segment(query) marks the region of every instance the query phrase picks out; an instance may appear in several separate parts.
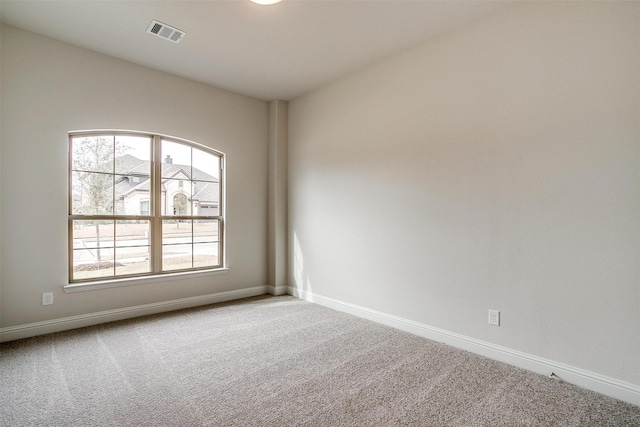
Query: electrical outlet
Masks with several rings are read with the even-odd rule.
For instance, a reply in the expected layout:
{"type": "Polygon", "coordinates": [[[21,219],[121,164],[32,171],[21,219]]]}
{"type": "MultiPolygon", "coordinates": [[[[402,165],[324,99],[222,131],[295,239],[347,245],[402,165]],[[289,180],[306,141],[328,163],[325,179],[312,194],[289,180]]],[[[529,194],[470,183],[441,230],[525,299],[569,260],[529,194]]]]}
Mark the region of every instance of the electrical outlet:
{"type": "Polygon", "coordinates": [[[490,308],[489,313],[488,321],[489,325],[498,326],[500,326],[500,312],[496,310],[491,310],[490,308]]]}
{"type": "Polygon", "coordinates": [[[42,293],[42,305],[52,305],[53,303],[53,294],[52,292],[48,292],[46,293],[42,293]]]}

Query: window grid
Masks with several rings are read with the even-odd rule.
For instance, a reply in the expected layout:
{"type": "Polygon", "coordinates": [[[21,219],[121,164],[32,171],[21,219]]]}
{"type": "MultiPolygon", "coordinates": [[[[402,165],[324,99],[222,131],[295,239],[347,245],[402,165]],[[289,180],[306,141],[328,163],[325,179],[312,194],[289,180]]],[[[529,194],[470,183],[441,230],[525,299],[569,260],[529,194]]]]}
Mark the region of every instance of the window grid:
{"type": "MultiPolygon", "coordinates": [[[[192,142],[163,136],[129,132],[79,132],[69,134],[69,275],[70,282],[99,281],[186,271],[197,271],[224,267],[224,208],[223,204],[224,178],[224,154],[192,142]],[[111,165],[109,170],[92,171],[88,178],[103,176],[111,177],[111,200],[109,213],[86,213],[82,206],[74,207],[74,200],[80,197],[83,204],[83,184],[74,175],[85,171],[74,168],[74,142],[84,138],[96,138],[96,146],[100,146],[100,136],[112,139],[111,165]],[[180,190],[206,184],[218,191],[209,192],[215,199],[204,201],[207,207],[215,206],[214,215],[209,209],[205,215],[198,212],[201,200],[197,200],[189,192],[187,212],[182,208],[179,215],[171,215],[173,210],[162,213],[161,203],[169,204],[169,188],[162,188],[171,179],[163,177],[163,142],[168,142],[167,146],[188,147],[190,151],[189,166],[168,164],[188,176],[176,182],[185,182],[180,190]],[[131,175],[118,169],[118,161],[132,160],[128,158],[120,159],[117,147],[117,137],[148,137],[150,142],[150,156],[148,162],[148,185],[146,198],[134,200],[139,213],[132,215],[127,210],[126,198],[137,192],[143,192],[140,176],[146,176],[144,171],[137,170],[137,179],[131,179],[132,187],[129,193],[125,193],[125,202],[119,201],[118,183],[130,179],[131,175]],[[169,265],[169,260],[163,253],[165,247],[180,245],[172,238],[163,236],[163,224],[168,221],[178,226],[190,224],[189,242],[190,250],[190,264],[169,265]],[[194,178],[194,152],[206,158],[217,159],[217,177],[209,176],[208,181],[194,178]],[[147,225],[145,234],[134,237],[127,236],[118,226],[144,229],[140,224],[147,225]],[[196,235],[196,228],[210,230],[211,241],[202,242],[196,235]],[[85,224],[83,233],[94,239],[94,248],[78,236],[79,224],[85,224]],[[211,250],[203,256],[196,257],[196,251],[202,248],[211,250]],[[129,268],[122,261],[126,259],[131,264],[138,264],[138,270],[129,268]],[[87,232],[87,224],[95,228],[95,236],[87,232]],[[107,228],[106,224],[112,225],[112,232],[100,236],[107,228]],[[130,258],[119,255],[129,252],[130,258]],[[82,255],[92,261],[80,260],[82,255]],[[129,238],[133,239],[131,243],[123,244],[129,238]],[[143,207],[147,207],[150,211],[144,212],[143,207]],[[147,248],[147,257],[143,255],[147,248]]],[[[97,160],[94,169],[105,169],[97,160]]]]}

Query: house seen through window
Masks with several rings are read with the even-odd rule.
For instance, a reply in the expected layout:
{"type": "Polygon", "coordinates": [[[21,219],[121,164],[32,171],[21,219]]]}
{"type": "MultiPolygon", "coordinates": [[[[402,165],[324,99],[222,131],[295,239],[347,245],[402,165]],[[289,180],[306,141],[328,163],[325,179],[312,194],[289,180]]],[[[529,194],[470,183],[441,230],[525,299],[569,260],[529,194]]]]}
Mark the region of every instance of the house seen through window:
{"type": "Polygon", "coordinates": [[[224,223],[222,202],[224,157],[222,153],[194,143],[162,136],[137,133],[84,133],[70,133],[69,224],[70,282],[92,281],[171,272],[218,268],[223,267],[223,230],[224,223]]]}

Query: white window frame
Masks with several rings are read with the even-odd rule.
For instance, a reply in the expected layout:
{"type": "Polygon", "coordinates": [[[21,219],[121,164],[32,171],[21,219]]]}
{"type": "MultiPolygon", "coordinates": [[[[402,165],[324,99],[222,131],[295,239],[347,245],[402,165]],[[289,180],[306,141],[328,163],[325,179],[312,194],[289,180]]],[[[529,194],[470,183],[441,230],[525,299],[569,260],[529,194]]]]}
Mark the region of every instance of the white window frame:
{"type": "Polygon", "coordinates": [[[141,213],[144,212],[148,212],[148,214],[147,215],[151,213],[151,202],[149,199],[139,200],[140,205],[140,209],[141,213]],[[143,208],[143,204],[145,204],[146,208],[144,211],[143,208]]]}
{"type": "Polygon", "coordinates": [[[183,278],[206,274],[225,274],[228,270],[225,266],[225,224],[226,191],[225,180],[225,168],[226,158],[224,153],[198,143],[180,138],[160,134],[135,131],[109,130],[69,131],[68,176],[68,213],[69,283],[65,288],[65,292],[74,292],[79,290],[98,289],[115,286],[123,286],[167,278],[183,278]],[[149,203],[150,215],[88,215],[74,214],[72,208],[73,191],[72,187],[73,159],[72,142],[74,138],[86,136],[104,136],[119,135],[150,137],[151,141],[151,159],[149,203]],[[81,279],[74,278],[73,220],[107,220],[112,221],[125,220],[149,220],[151,241],[150,248],[150,272],[124,275],[114,275],[81,279]],[[162,140],[184,145],[213,155],[219,158],[219,182],[218,215],[183,215],[177,216],[167,212],[161,215],[162,191],[162,140]],[[218,220],[218,264],[212,266],[194,267],[177,270],[163,270],[162,264],[163,260],[162,253],[163,246],[162,235],[163,220],[218,220]]]}

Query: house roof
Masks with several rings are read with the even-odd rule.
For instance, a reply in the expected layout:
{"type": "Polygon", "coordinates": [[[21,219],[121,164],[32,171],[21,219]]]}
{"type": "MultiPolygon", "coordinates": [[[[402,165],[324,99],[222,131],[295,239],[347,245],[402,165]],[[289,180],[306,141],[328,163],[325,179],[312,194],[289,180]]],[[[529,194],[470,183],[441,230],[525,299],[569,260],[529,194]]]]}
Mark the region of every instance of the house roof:
{"type": "MultiPolygon", "coordinates": [[[[168,180],[175,179],[188,179],[193,180],[194,184],[193,194],[191,198],[202,203],[217,203],[219,199],[219,179],[204,172],[197,168],[188,165],[184,165],[169,163],[162,163],[162,181],[163,191],[166,191],[166,184],[168,180]]],[[[150,183],[149,177],[150,167],[150,162],[138,159],[133,156],[127,154],[117,158],[118,170],[124,177],[116,183],[116,194],[126,195],[137,191],[148,192],[150,183]],[[133,177],[139,177],[141,182],[133,182],[133,177]],[[126,169],[125,165],[130,168],[126,169]]]]}
{"type": "Polygon", "coordinates": [[[143,175],[149,175],[149,161],[146,161],[129,154],[125,154],[116,158],[116,169],[119,173],[136,174],[140,173],[143,175]]]}

